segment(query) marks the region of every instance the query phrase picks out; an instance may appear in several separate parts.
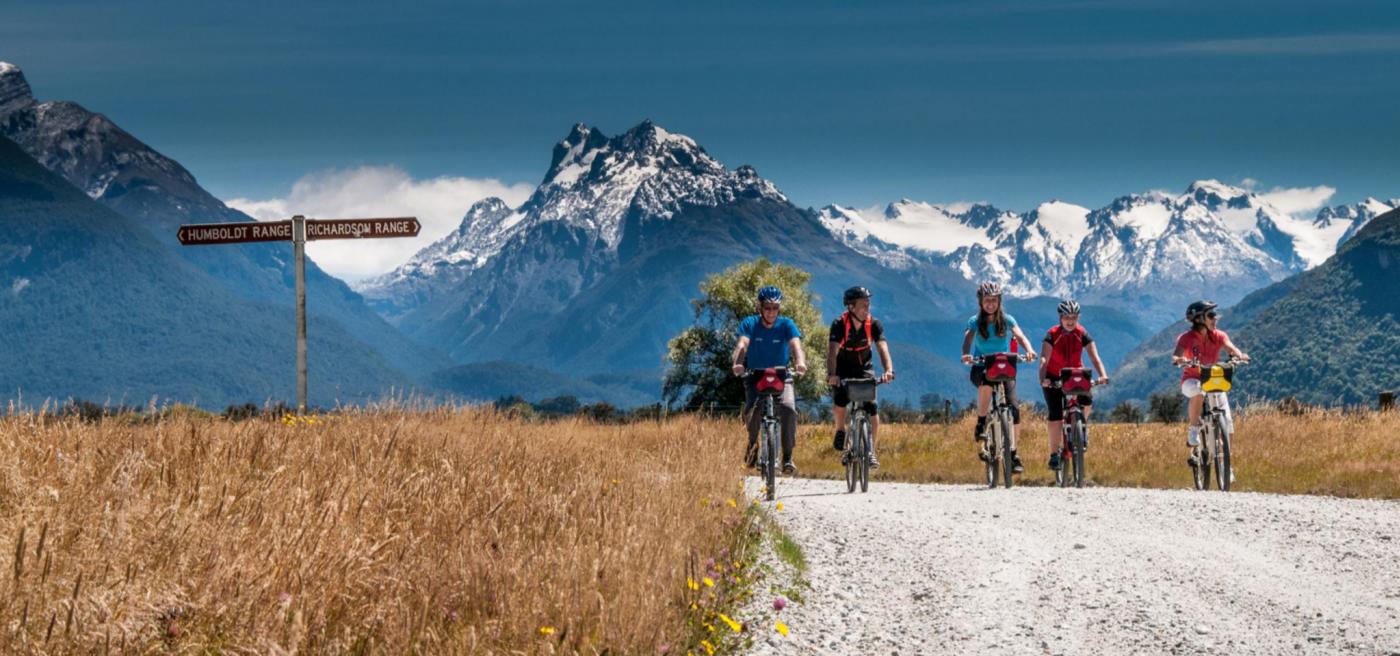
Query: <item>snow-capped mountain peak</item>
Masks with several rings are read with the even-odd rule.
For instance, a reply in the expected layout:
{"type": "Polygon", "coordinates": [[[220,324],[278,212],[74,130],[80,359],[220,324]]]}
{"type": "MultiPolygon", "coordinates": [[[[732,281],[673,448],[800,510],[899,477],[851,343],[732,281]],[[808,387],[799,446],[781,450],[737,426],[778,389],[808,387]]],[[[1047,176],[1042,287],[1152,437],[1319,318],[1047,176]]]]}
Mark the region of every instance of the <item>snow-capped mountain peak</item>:
{"type": "Polygon", "coordinates": [[[15,112],[33,105],[35,101],[30,87],[23,73],[19,67],[7,62],[0,61],[0,122],[4,121],[6,117],[15,112]]]}
{"type": "Polygon", "coordinates": [[[1205,179],[1193,182],[1179,200],[1185,203],[1189,198],[1203,204],[1213,210],[1225,206],[1238,209],[1247,207],[1253,194],[1245,189],[1224,183],[1214,179],[1205,179]]]}
{"type": "Polygon", "coordinates": [[[407,279],[445,275],[448,268],[471,270],[484,265],[512,240],[538,226],[552,222],[583,231],[590,240],[600,241],[609,249],[618,247],[624,224],[630,218],[645,221],[669,219],[686,206],[719,206],[743,198],[766,198],[786,204],[786,197],[748,165],[729,171],[688,136],[669,132],[647,119],[619,136],[607,137],[598,129],[581,123],[573,126],[567,136],[554,146],[550,166],[541,184],[526,202],[512,211],[500,204],[473,207],[458,231],[422,250],[402,268],[366,282],[358,287],[369,296],[384,297],[393,293],[388,287],[407,279]]]}

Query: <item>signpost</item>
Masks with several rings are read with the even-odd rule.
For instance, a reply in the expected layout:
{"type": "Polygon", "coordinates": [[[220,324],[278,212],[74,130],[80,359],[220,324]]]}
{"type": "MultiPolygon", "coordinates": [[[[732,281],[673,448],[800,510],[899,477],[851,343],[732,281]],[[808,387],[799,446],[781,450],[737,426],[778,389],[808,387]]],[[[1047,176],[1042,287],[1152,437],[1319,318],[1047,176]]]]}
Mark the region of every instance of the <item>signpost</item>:
{"type": "Polygon", "coordinates": [[[305,244],[307,240],[412,237],[418,236],[421,226],[415,217],[318,220],[298,215],[283,221],[199,224],[186,224],[179,227],[177,236],[181,244],[186,246],[278,241],[292,241],[294,254],[297,334],[296,358],[298,412],[304,412],[307,406],[307,344],[305,278],[305,244]]]}

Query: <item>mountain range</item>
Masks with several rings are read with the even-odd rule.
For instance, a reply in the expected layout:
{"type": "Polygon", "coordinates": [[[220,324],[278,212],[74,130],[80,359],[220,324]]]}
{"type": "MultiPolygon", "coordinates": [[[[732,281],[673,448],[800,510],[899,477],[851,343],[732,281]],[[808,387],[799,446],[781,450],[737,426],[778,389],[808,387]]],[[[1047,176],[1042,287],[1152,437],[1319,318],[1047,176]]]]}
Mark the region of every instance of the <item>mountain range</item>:
{"type": "MultiPolygon", "coordinates": [[[[34,159],[97,202],[128,218],[177,256],[210,275],[218,283],[242,298],[287,307],[289,317],[294,299],[293,265],[289,243],[263,243],[182,248],[175,237],[179,224],[253,221],[248,215],[230,208],[203,189],[183,166],[151,148],[101,114],[70,101],[37,101],[21,69],[0,61],[0,136],[15,142],[34,159]]],[[[309,261],[306,268],[308,316],[335,323],[370,349],[381,353],[400,374],[397,379],[420,377],[450,363],[442,353],[405,339],[344,283],[309,261]]]]}
{"type": "MultiPolygon", "coordinates": [[[[406,385],[478,399],[514,393],[533,399],[567,393],[631,406],[656,398],[666,342],[691,321],[690,303],[704,277],[741,261],[764,257],[809,271],[824,315],[836,316],[842,289],[860,283],[875,290],[875,313],[886,325],[902,379],[887,394],[912,400],[929,391],[961,399],[970,393],[957,351],[976,281],[1000,280],[1013,296],[1007,302],[1033,339],[1054,322],[1058,296],[1078,295],[1111,368],[1200,295],[1232,303],[1259,288],[1274,289],[1327,260],[1339,244],[1364,234],[1374,217],[1400,203],[1375,200],[1327,208],[1305,221],[1278,209],[1265,195],[1207,179],[1192,184],[1180,195],[1152,192],[1124,196],[1097,211],[1055,200],[1020,214],[985,205],[941,206],[903,200],[874,211],[845,207],[799,208],[751,166],[725,167],[694,140],[646,121],[616,136],[580,123],[555,145],[540,185],[519,207],[488,197],[468,209],[458,229],[426,247],[397,269],[349,288],[310,263],[308,304],[314,323],[368,363],[351,386],[358,392],[406,385]]],[[[210,298],[233,299],[257,308],[282,307],[290,335],[290,246],[277,243],[183,249],[174,239],[177,224],[252,220],[208,194],[187,170],[99,115],[70,102],[38,102],[18,68],[0,62],[0,133],[106,213],[80,206],[69,193],[53,211],[101,218],[76,223],[100,242],[104,230],[142,232],[141,253],[154,243],[191,286],[208,286],[210,298]]],[[[153,334],[157,345],[177,328],[200,334],[199,314],[175,313],[176,325],[153,334]]],[[[0,188],[26,209],[3,220],[34,220],[45,211],[17,190],[0,188]]],[[[111,284],[140,288],[149,267],[108,272],[111,284]]],[[[40,279],[32,267],[12,276],[18,299],[40,279]]],[[[253,394],[251,387],[205,387],[208,399],[253,394]]],[[[13,253],[32,252],[36,245],[12,236],[5,246],[13,253]]],[[[183,379],[174,370],[165,389],[178,390],[183,379]]]]}
{"type": "Polygon", "coordinates": [[[967,207],[946,207],[905,200],[889,204],[881,212],[829,205],[820,211],[823,223],[838,239],[896,269],[921,261],[955,269],[971,280],[992,280],[1002,283],[1011,293],[1024,296],[1050,295],[1115,306],[1141,315],[1154,327],[1175,320],[1187,303],[1204,295],[1232,304],[1251,291],[1321,263],[1371,219],[1400,205],[1400,199],[1386,202],[1371,198],[1356,204],[1322,208],[1312,220],[1301,220],[1279,209],[1260,194],[1213,180],[1200,180],[1178,195],[1156,192],[1125,195],[1096,211],[1061,201],[1045,202],[1029,212],[1015,213],[984,204],[967,207]]]}
{"type": "MultiPolygon", "coordinates": [[[[1400,211],[1392,211],[1368,221],[1325,262],[1305,272],[1248,294],[1242,301],[1221,311],[1220,326],[1253,360],[1236,375],[1234,396],[1238,401],[1292,397],[1308,403],[1330,405],[1372,404],[1379,392],[1400,388],[1400,298],[1394,294],[1394,282],[1400,271],[1400,211]]],[[[1140,345],[1125,358],[1116,380],[1104,391],[1107,399],[1143,399],[1154,393],[1175,393],[1179,373],[1169,364],[1176,337],[1187,328],[1184,321],[1169,326],[1140,345]]]]}

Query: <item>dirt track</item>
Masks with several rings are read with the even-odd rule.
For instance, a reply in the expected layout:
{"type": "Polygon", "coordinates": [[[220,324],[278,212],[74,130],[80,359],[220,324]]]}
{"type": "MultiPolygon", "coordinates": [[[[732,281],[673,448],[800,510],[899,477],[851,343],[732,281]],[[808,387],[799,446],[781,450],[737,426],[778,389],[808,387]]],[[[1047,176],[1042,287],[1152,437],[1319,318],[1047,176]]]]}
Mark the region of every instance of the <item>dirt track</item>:
{"type": "Polygon", "coordinates": [[[772,631],[771,596],[752,606],[750,613],[767,612],[754,653],[852,654],[1353,653],[1400,654],[1400,502],[1175,490],[1022,488],[989,490],[971,486],[872,484],[869,494],[845,494],[843,482],[782,478],[778,487],[783,510],[774,512],[783,528],[802,545],[808,563],[806,600],[777,614],[792,632],[786,639],[772,631]]]}

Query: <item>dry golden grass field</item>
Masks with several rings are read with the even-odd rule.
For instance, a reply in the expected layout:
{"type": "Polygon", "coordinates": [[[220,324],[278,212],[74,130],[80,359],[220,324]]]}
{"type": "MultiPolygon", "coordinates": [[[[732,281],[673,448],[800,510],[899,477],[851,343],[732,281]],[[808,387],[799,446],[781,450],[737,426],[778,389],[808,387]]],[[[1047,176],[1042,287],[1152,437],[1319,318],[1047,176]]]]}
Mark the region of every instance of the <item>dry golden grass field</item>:
{"type": "MultiPolygon", "coordinates": [[[[1353,497],[1400,498],[1400,412],[1343,414],[1335,411],[1311,411],[1298,416],[1264,410],[1237,416],[1232,455],[1237,476],[1235,491],[1319,494],[1353,497]]],[[[1085,468],[1090,482],[1096,485],[1166,488],[1190,488],[1185,424],[1092,424],[1085,468]]],[[[976,483],[985,479],[972,436],[974,419],[968,418],[951,425],[894,425],[883,429],[876,441],[882,469],[872,473],[872,479],[917,482],[976,483]]],[[[842,478],[843,470],[831,444],[833,426],[808,426],[802,429],[795,461],[804,476],[842,478]]],[[[1054,477],[1047,467],[1049,448],[1045,422],[1028,414],[1021,426],[1019,450],[1027,470],[1016,483],[1030,485],[1052,485],[1054,477]]]]}
{"type": "MultiPolygon", "coordinates": [[[[284,421],[178,417],[149,425],[111,419],[95,424],[30,415],[0,418],[0,561],[8,564],[0,578],[0,653],[600,653],[627,654],[700,649],[715,611],[734,604],[733,563],[749,556],[728,551],[752,544],[753,521],[739,489],[741,448],[732,423],[688,418],[618,427],[580,422],[522,423],[489,411],[445,411],[416,413],[391,412],[284,421]]],[[[731,632],[722,623],[711,644],[731,632]]]]}
{"type": "MultiPolygon", "coordinates": [[[[756,520],[740,493],[741,430],[736,420],[678,416],[661,423],[603,425],[574,420],[530,423],[485,410],[389,411],[308,419],[230,421],[178,414],[155,423],[119,418],[93,423],[30,414],[0,418],[0,562],[0,653],[524,653],[701,654],[739,643],[728,615],[750,583],[756,520]]],[[[1400,498],[1400,414],[1253,414],[1237,420],[1237,490],[1400,498]]],[[[1181,488],[1189,483],[1181,425],[1095,425],[1087,463],[1093,484],[1181,488]]],[[[967,420],[950,426],[894,425],[881,436],[879,480],[974,483],[981,476],[967,420]]],[[[803,476],[838,476],[828,425],[804,425],[797,460],[803,476]]],[[[1027,420],[1025,484],[1049,484],[1043,423],[1027,420]]]]}

